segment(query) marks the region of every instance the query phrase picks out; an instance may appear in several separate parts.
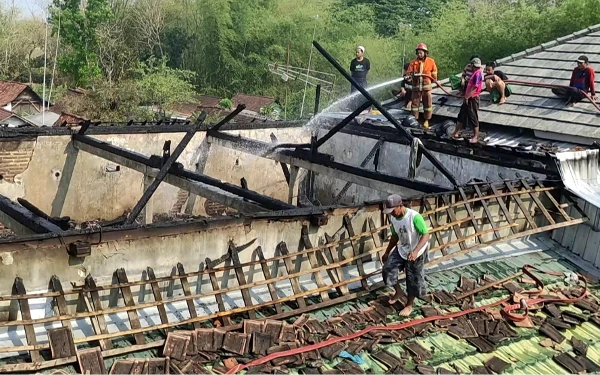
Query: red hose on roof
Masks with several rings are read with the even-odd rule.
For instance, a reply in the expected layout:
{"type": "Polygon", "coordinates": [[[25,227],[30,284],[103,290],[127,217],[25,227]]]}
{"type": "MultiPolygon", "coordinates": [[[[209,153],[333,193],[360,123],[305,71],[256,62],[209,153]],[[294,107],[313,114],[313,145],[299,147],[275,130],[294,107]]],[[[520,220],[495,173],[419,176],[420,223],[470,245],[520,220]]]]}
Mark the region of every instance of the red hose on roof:
{"type": "MultiPolygon", "coordinates": [[[[505,303],[511,300],[510,296],[499,301],[483,306],[449,314],[418,319],[407,322],[385,326],[371,326],[347,336],[337,337],[318,343],[294,349],[273,353],[245,364],[239,364],[229,370],[226,374],[235,374],[247,368],[263,364],[278,358],[299,354],[322,348],[338,342],[350,340],[358,338],[372,331],[381,330],[390,331],[399,330],[420,324],[438,320],[456,318],[471,313],[482,311],[505,303]]],[[[561,302],[566,303],[573,303],[583,299],[588,292],[588,284],[586,279],[582,275],[577,276],[584,281],[584,287],[583,292],[578,298],[550,298],[522,299],[519,304],[505,305],[502,310],[503,315],[509,320],[517,322],[522,321],[527,318],[529,311],[529,307],[543,303],[561,302]],[[516,314],[512,311],[525,310],[524,314],[516,314]]],[[[520,292],[522,295],[537,296],[544,292],[544,283],[531,271],[535,271],[554,276],[563,276],[563,274],[558,272],[545,271],[530,265],[524,265],[522,271],[537,283],[538,290],[520,292]]]]}
{"type": "MultiPolygon", "coordinates": [[[[532,82],[517,80],[506,80],[505,83],[510,83],[519,85],[536,87],[549,88],[561,88],[572,89],[572,87],[564,85],[552,84],[544,83],[532,82]]],[[[464,99],[464,95],[455,94],[449,91],[435,80],[434,78],[428,75],[421,75],[432,80],[432,82],[435,82],[442,91],[449,96],[464,99]]],[[[600,107],[592,98],[588,93],[582,90],[579,90],[590,102],[600,113],[600,107]]]]}

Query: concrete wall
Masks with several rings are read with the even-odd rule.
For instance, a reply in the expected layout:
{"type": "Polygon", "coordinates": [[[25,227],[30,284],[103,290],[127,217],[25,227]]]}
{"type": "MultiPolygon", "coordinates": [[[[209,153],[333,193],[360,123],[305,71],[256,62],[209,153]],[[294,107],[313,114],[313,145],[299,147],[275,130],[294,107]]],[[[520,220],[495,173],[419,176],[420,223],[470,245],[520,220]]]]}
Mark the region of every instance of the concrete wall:
{"type": "MultiPolygon", "coordinates": [[[[574,197],[577,204],[589,219],[589,221],[576,226],[559,229],[553,232],[552,238],[564,247],[594,265],[595,267],[600,268],[600,209],[584,200],[576,197],[574,197]]],[[[582,217],[575,207],[570,206],[564,210],[572,217],[582,217]]]]}
{"type": "MultiPolygon", "coordinates": [[[[64,246],[48,246],[41,242],[34,246],[30,244],[16,245],[0,245],[0,295],[10,294],[15,277],[21,277],[28,293],[47,290],[50,278],[55,274],[59,277],[64,289],[71,289],[71,284],[82,285],[87,275],[91,274],[99,285],[111,284],[113,272],[120,268],[125,268],[130,282],[142,279],[147,267],[152,267],[157,277],[171,275],[178,261],[182,263],[187,272],[197,271],[208,256],[212,261],[227,253],[230,239],[237,246],[242,264],[257,259],[255,249],[260,245],[266,259],[276,256],[276,247],[283,240],[291,253],[304,249],[301,239],[301,230],[303,225],[309,226],[309,236],[314,247],[324,241],[325,233],[332,236],[347,237],[342,221],[344,213],[349,213],[357,233],[366,230],[367,220],[371,217],[377,227],[381,226],[381,214],[373,207],[352,212],[346,211],[329,215],[327,225],[312,228],[307,217],[281,219],[256,219],[252,221],[228,220],[211,229],[199,229],[189,228],[181,233],[161,236],[148,234],[137,237],[130,235],[121,240],[104,241],[92,246],[92,254],[82,260],[69,257],[64,246]]],[[[221,272],[217,273],[221,288],[237,285],[233,271],[225,275],[221,272]]],[[[248,282],[265,279],[259,265],[245,270],[248,282]]],[[[293,258],[296,271],[310,268],[305,256],[293,258]]],[[[340,256],[351,256],[353,248],[347,243],[338,248],[340,256]]],[[[368,236],[365,240],[356,242],[367,250],[373,247],[372,237],[368,236]]],[[[0,320],[6,317],[9,303],[0,302],[0,320]]],[[[272,270],[274,275],[286,275],[283,262],[279,262],[279,267],[272,270]]],[[[202,282],[201,278],[195,277],[189,279],[192,288],[202,282]]],[[[202,222],[197,227],[202,228],[202,222]]]]}
{"type": "MultiPolygon", "coordinates": [[[[0,142],[0,193],[14,200],[20,197],[26,199],[53,216],[69,216],[77,221],[114,219],[133,207],[143,193],[143,174],[124,168],[117,172],[109,172],[111,163],[99,157],[75,150],[70,142],[70,136],[43,136],[33,140],[22,141],[0,142]]],[[[251,189],[287,202],[287,185],[280,166],[274,161],[215,147],[209,151],[204,173],[218,179],[238,185],[242,177],[246,178],[251,189]]],[[[121,134],[94,136],[104,141],[148,156],[152,154],[161,155],[164,141],[172,140],[172,151],[185,133],[163,133],[159,134],[121,134]]],[[[181,210],[187,194],[181,195],[178,188],[163,183],[155,194],[153,206],[154,213],[168,213],[181,210]]],[[[299,128],[244,130],[232,133],[268,141],[271,132],[284,142],[306,142],[309,137],[299,128]]],[[[178,160],[188,169],[195,170],[202,153],[206,151],[205,132],[199,132],[178,160]]],[[[193,214],[205,215],[205,199],[197,199],[193,214]]]]}
{"type": "MultiPolygon", "coordinates": [[[[458,179],[459,183],[466,183],[473,178],[485,179],[489,177],[498,181],[498,173],[514,178],[517,171],[524,176],[537,175],[530,172],[508,168],[450,155],[432,152],[438,159],[458,179]]],[[[323,145],[318,151],[334,155],[336,162],[344,163],[358,167],[377,142],[377,140],[338,132],[334,137],[323,145]]],[[[384,173],[395,176],[408,176],[410,150],[409,146],[393,143],[385,142],[381,147],[378,167],[378,171],[384,173]]],[[[316,179],[316,186],[317,196],[322,204],[330,204],[346,183],[326,176],[318,175],[316,179]]],[[[360,186],[353,185],[339,203],[358,204],[365,201],[383,199],[387,196],[387,193],[360,186]]],[[[424,156],[418,169],[416,179],[449,187],[452,186],[444,175],[427,160],[424,156]]],[[[409,189],[398,188],[398,193],[413,196],[416,192],[409,189]]],[[[374,170],[373,159],[365,168],[374,170]]],[[[325,131],[320,131],[319,136],[323,135],[325,131]]]]}

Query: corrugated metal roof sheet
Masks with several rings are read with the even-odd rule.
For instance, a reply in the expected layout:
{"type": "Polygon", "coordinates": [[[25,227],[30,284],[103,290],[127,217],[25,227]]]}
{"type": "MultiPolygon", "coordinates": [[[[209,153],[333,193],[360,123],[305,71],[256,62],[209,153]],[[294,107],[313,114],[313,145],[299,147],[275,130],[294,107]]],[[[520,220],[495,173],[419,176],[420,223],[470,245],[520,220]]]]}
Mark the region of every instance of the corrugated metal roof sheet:
{"type": "Polygon", "coordinates": [[[584,151],[562,152],[556,154],[557,162],[559,171],[566,188],[581,198],[597,207],[600,207],[600,176],[598,172],[599,164],[599,150],[586,150],[584,151]]]}

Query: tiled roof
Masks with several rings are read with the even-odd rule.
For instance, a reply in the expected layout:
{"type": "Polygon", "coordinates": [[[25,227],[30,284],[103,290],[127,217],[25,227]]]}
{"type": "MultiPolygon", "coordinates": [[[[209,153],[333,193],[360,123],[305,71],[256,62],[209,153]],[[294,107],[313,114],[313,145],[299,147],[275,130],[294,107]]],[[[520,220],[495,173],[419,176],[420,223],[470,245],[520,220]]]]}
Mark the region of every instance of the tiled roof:
{"type": "Polygon", "coordinates": [[[21,93],[29,87],[26,85],[21,83],[9,81],[0,81],[0,106],[4,106],[16,99],[21,93]]]}
{"type": "MultiPolygon", "coordinates": [[[[374,335],[354,341],[354,348],[366,339],[374,339],[374,347],[360,349],[354,359],[362,363],[353,368],[357,371],[347,373],[430,373],[447,374],[457,370],[461,373],[492,373],[482,367],[495,357],[508,367],[496,373],[525,374],[560,374],[572,373],[554,358],[564,353],[570,356],[585,357],[596,365],[600,364],[600,326],[591,319],[558,332],[565,338],[560,344],[552,342],[546,347],[546,337],[540,332],[539,327],[527,328],[516,327],[510,323],[499,330],[498,334],[491,333],[499,342],[493,345],[493,351],[483,353],[467,339],[450,336],[448,328],[441,328],[436,325],[429,325],[396,331],[400,339],[381,331],[381,335],[374,335]],[[586,355],[578,354],[574,347],[574,338],[587,344],[586,355]],[[418,343],[425,358],[418,359],[408,348],[416,348],[418,343]],[[384,363],[382,359],[396,361],[402,367],[394,369],[384,363]]],[[[519,255],[477,263],[467,260],[465,266],[427,273],[429,290],[455,292],[462,277],[474,280],[486,275],[498,280],[512,275],[526,264],[533,264],[545,270],[560,273],[579,272],[578,267],[567,261],[554,251],[524,239],[499,245],[509,249],[517,248],[523,251],[519,255]]],[[[356,314],[382,295],[386,290],[374,292],[355,301],[340,304],[312,312],[310,316],[322,322],[345,313],[356,314]]],[[[320,361],[311,361],[302,357],[302,363],[319,364],[320,369],[305,373],[334,373],[343,366],[354,366],[336,354],[332,360],[322,357],[320,361]]],[[[490,304],[510,294],[506,289],[489,289],[482,299],[479,295],[474,303],[478,306],[490,304]]],[[[556,287],[565,288],[563,277],[539,275],[546,287],[545,294],[556,287]]],[[[475,336],[480,336],[480,330],[488,330],[500,320],[488,320],[482,326],[474,319],[468,323],[476,331],[475,336]]],[[[157,354],[153,349],[127,355],[131,359],[154,358],[157,354]]],[[[444,313],[460,311],[460,306],[451,306],[434,303],[434,307],[444,313]]],[[[590,314],[574,306],[555,306],[561,311],[569,311],[586,316],[590,314]]],[[[417,306],[410,319],[421,319],[423,301],[417,300],[417,306]]],[[[386,325],[395,324],[403,320],[396,313],[387,315],[386,325]]],[[[541,319],[548,318],[547,310],[531,310],[529,315],[541,319]]],[[[201,366],[208,370],[220,361],[203,361],[201,366]]],[[[594,286],[589,289],[595,300],[598,296],[598,288],[594,286]]],[[[75,366],[63,366],[62,370],[69,372],[76,371],[75,366]]],[[[115,360],[106,358],[105,363],[108,370],[115,360]]],[[[527,289],[534,287],[520,283],[515,279],[516,283],[527,289]]],[[[148,341],[155,341],[158,337],[147,335],[148,341]]],[[[301,373],[296,366],[290,373],[301,373]]],[[[448,323],[453,326],[458,323],[456,319],[448,323]]],[[[362,327],[375,323],[365,322],[362,327]]],[[[291,323],[297,318],[292,318],[287,322],[291,323]]],[[[131,344],[123,342],[124,347],[131,344]]],[[[351,351],[350,346],[345,349],[351,351]]]]}
{"type": "Polygon", "coordinates": [[[275,102],[274,98],[262,96],[257,96],[237,93],[232,99],[234,107],[240,104],[245,104],[247,110],[259,113],[261,108],[269,105],[275,102]]]}
{"type": "Polygon", "coordinates": [[[2,121],[14,115],[14,113],[10,111],[5,110],[1,108],[0,109],[0,121],[2,121]]]}
{"type": "MultiPolygon", "coordinates": [[[[557,98],[550,89],[517,84],[510,84],[513,92],[504,105],[491,104],[487,92],[481,95],[480,119],[483,123],[515,127],[589,138],[600,139],[600,112],[587,101],[576,104],[572,107],[566,107],[563,101],[557,98]]],[[[499,69],[508,75],[509,79],[539,83],[568,85],[571,74],[576,65],[575,60],[580,55],[587,55],[590,60],[590,65],[596,69],[600,69],[600,25],[596,25],[580,31],[497,61],[499,69]]],[[[450,97],[437,88],[434,92],[434,115],[456,119],[463,99],[450,97]],[[442,98],[448,99],[443,105],[438,100],[442,98]]],[[[596,81],[597,88],[600,79],[597,74],[596,81]]],[[[449,88],[447,80],[444,85],[449,88]]]]}

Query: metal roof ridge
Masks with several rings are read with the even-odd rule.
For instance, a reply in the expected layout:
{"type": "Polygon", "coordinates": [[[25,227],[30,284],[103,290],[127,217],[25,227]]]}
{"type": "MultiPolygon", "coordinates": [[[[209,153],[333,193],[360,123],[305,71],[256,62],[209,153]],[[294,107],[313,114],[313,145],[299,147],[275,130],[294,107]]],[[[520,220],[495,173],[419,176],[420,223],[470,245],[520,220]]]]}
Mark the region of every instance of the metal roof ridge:
{"type": "Polygon", "coordinates": [[[496,64],[499,66],[505,63],[514,61],[522,59],[527,56],[544,51],[548,48],[554,47],[563,43],[567,41],[572,40],[576,38],[585,36],[593,32],[600,30],[600,24],[596,24],[564,36],[555,39],[541,44],[510,55],[506,57],[495,60],[496,64]]]}

